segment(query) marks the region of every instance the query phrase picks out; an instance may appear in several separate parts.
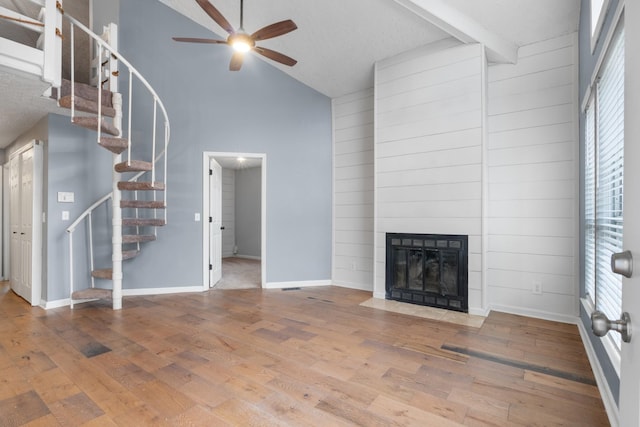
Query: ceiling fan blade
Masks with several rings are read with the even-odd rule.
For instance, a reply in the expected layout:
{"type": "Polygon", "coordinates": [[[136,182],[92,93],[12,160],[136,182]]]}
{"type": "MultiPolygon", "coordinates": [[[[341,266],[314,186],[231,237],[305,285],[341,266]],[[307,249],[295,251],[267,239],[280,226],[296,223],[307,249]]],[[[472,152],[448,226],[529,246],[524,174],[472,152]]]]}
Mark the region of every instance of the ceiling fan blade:
{"type": "Polygon", "coordinates": [[[217,44],[227,44],[227,41],[223,40],[197,38],[177,37],[173,37],[173,40],[180,42],[200,43],[217,44]]]}
{"type": "Polygon", "coordinates": [[[255,41],[263,40],[283,35],[297,29],[297,25],[291,20],[285,20],[267,26],[253,33],[251,36],[255,41]]]}
{"type": "Polygon", "coordinates": [[[240,52],[234,52],[230,62],[229,69],[231,71],[239,71],[241,67],[243,62],[244,54],[240,52]]]}
{"type": "Polygon", "coordinates": [[[256,46],[254,50],[260,54],[270,59],[288,66],[294,66],[297,62],[296,60],[276,51],[256,46]]]}
{"type": "Polygon", "coordinates": [[[234,34],[235,30],[222,14],[207,0],[195,0],[201,7],[216,23],[230,34],[234,34]]]}

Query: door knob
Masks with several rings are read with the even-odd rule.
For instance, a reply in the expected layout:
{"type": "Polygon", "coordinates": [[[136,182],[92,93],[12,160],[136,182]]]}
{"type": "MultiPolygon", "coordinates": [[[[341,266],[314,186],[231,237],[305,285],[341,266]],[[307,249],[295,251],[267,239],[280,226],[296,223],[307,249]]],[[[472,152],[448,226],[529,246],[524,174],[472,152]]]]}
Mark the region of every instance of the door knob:
{"type": "Polygon", "coordinates": [[[592,326],[592,330],[595,335],[601,337],[607,334],[611,330],[617,331],[621,334],[623,342],[631,342],[631,322],[629,313],[625,312],[621,314],[621,319],[612,321],[607,318],[605,314],[599,311],[594,311],[591,316],[592,326]]]}
{"type": "Polygon", "coordinates": [[[633,269],[633,259],[631,251],[627,251],[611,254],[611,269],[614,273],[623,275],[628,278],[632,277],[633,269]]]}

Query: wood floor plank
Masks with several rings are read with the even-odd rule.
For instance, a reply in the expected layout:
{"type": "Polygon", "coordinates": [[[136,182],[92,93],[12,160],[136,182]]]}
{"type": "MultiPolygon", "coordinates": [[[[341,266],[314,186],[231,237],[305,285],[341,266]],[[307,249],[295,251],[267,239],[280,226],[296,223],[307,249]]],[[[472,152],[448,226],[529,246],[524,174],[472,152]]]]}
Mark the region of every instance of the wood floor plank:
{"type": "Polygon", "coordinates": [[[609,422],[576,326],[492,312],[479,329],[359,306],[371,293],[331,286],[284,291],[260,289],[216,290],[195,294],[126,297],[122,311],[113,311],[108,303],[99,301],[44,311],[30,306],[10,291],[7,283],[0,283],[0,414],[13,425],[159,426],[238,425],[350,426],[512,426],[561,425],[602,426],[609,422]],[[546,370],[528,369],[534,366],[550,368],[546,370]]]}

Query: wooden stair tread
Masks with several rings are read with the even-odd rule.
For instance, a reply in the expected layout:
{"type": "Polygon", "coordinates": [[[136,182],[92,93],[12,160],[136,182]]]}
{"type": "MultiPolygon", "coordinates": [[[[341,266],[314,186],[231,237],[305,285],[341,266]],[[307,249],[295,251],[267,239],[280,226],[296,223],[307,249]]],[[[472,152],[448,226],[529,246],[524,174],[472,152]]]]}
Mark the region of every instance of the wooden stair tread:
{"type": "Polygon", "coordinates": [[[141,251],[137,250],[125,250],[127,251],[122,251],[122,259],[125,260],[131,259],[136,257],[139,253],[141,251]]]}
{"type": "Polygon", "coordinates": [[[90,288],[86,289],[73,292],[71,298],[73,300],[99,299],[112,299],[112,290],[108,289],[94,288],[90,288]]]}
{"type": "Polygon", "coordinates": [[[120,204],[121,208],[133,208],[156,209],[165,209],[166,207],[164,201],[156,201],[134,200],[121,200],[120,204]]]}
{"type": "Polygon", "coordinates": [[[164,226],[165,224],[164,219],[156,218],[122,218],[122,226],[164,226]]]}
{"type": "Polygon", "coordinates": [[[120,173],[127,172],[152,171],[152,163],[144,161],[136,160],[126,161],[119,163],[115,165],[115,171],[120,173]]]}
{"type": "MultiPolygon", "coordinates": [[[[98,117],[76,117],[72,119],[72,123],[89,129],[97,131],[98,129],[98,117]]],[[[116,136],[119,134],[118,129],[110,123],[103,119],[100,123],[101,132],[116,136]]]]}
{"type": "MultiPolygon", "coordinates": [[[[91,113],[98,114],[98,106],[97,101],[91,101],[76,95],[74,100],[75,104],[75,109],[79,111],[87,112],[91,113]]],[[[67,95],[59,99],[59,105],[64,108],[71,109],[71,95],[67,95]]],[[[112,107],[102,106],[101,113],[103,116],[114,117],[116,113],[115,109],[112,107]]]]}
{"type": "Polygon", "coordinates": [[[160,182],[140,182],[122,181],[118,183],[118,189],[123,190],[135,191],[144,190],[157,190],[161,191],[165,189],[164,183],[160,182]]]}
{"type": "Polygon", "coordinates": [[[122,243],[141,243],[148,242],[156,240],[156,236],[154,235],[143,235],[138,234],[134,235],[123,235],[122,238],[122,243]]]}
{"type": "Polygon", "coordinates": [[[110,268],[106,269],[97,269],[92,271],[91,273],[92,277],[96,278],[105,279],[112,279],[112,270],[113,269],[110,268]]]}
{"type": "Polygon", "coordinates": [[[124,138],[112,137],[100,137],[99,145],[115,154],[119,154],[123,152],[127,149],[129,144],[128,140],[124,138]]]}
{"type": "MultiPolygon", "coordinates": [[[[97,103],[98,99],[98,90],[96,87],[83,83],[76,82],[75,85],[74,90],[76,97],[80,97],[92,102],[97,103]]],[[[71,81],[63,78],[60,91],[60,98],[66,97],[71,95],[71,81]]],[[[113,107],[112,100],[112,92],[104,89],[102,91],[102,105],[108,107],[113,107]]]]}

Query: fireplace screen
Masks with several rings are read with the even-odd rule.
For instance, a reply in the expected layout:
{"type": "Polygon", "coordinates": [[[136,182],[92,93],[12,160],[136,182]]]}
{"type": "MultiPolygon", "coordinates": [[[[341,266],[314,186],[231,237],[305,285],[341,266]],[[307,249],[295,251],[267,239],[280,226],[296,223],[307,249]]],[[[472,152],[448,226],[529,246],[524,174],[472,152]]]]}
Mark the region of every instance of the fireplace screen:
{"type": "Polygon", "coordinates": [[[396,300],[468,312],[467,287],[467,246],[468,240],[467,236],[387,233],[386,246],[386,298],[396,300]]]}

